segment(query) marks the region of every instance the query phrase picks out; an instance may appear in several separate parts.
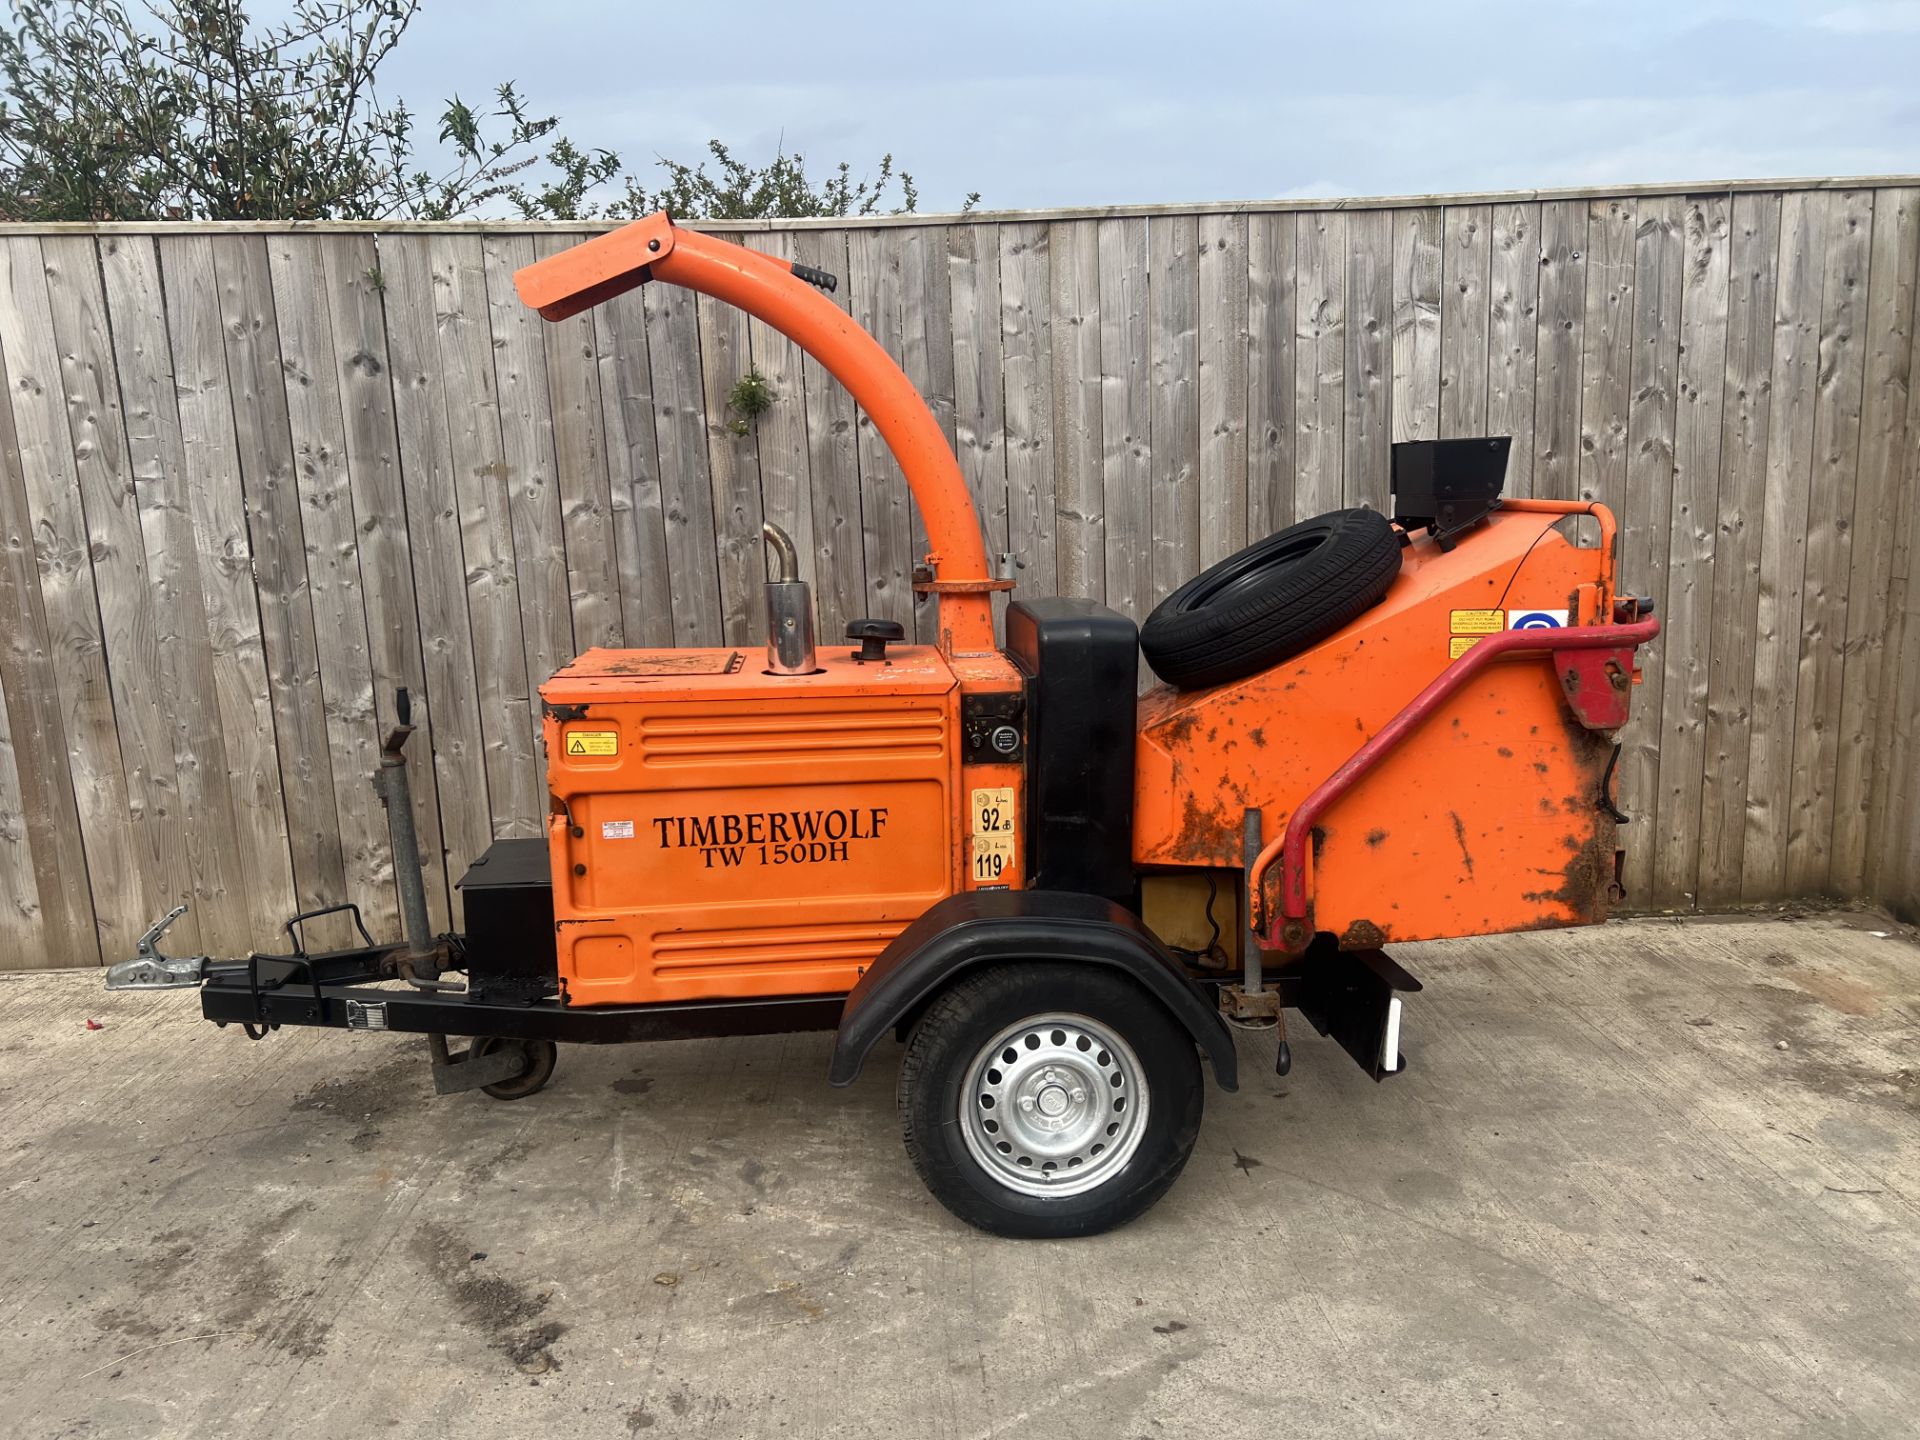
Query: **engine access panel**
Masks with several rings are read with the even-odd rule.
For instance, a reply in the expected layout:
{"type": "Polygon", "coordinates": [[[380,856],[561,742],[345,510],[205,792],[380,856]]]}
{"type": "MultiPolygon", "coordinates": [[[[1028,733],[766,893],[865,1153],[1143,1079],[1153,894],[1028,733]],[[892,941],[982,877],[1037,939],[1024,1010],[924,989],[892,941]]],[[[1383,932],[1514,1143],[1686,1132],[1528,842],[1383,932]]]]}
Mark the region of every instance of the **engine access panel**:
{"type": "Polygon", "coordinates": [[[948,664],[933,647],[893,646],[883,662],[858,663],[844,648],[821,652],[818,673],[799,677],[767,675],[759,649],[591,650],[541,686],[550,801],[549,840],[559,975],[569,1004],[624,1004],[842,993],[903,926],[959,887],[961,858],[954,841],[959,776],[958,687],[948,664]]]}

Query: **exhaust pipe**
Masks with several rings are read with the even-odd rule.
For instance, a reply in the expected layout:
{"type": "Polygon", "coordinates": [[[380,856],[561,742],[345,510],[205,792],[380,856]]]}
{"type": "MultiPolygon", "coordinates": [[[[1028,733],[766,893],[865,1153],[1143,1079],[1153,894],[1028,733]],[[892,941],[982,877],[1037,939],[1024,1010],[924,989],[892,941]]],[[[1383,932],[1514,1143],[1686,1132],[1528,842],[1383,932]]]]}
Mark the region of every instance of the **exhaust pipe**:
{"type": "Polygon", "coordinates": [[[778,526],[768,521],[762,525],[768,555],[774,560],[776,573],[765,585],[767,617],[767,674],[794,676],[818,673],[814,618],[809,586],[799,578],[798,554],[790,537],[778,526]]]}
{"type": "Polygon", "coordinates": [[[412,733],[410,693],[402,687],[394,694],[397,723],[382,746],[380,768],[373,777],[374,787],[387,814],[393,861],[406,939],[407,979],[419,988],[451,988],[439,984],[440,956],[431,928],[404,749],[412,733]]]}

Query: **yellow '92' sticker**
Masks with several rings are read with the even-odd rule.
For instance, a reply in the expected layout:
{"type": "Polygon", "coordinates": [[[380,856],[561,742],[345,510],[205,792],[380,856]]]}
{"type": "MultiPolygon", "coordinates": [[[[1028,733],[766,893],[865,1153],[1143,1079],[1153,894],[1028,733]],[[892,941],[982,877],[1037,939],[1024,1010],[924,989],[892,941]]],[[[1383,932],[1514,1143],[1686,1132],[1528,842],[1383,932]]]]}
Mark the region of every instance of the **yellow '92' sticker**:
{"type": "Polygon", "coordinates": [[[1011,834],[1014,829],[1014,787],[982,787],[971,790],[971,834],[980,835],[1011,834]]]}

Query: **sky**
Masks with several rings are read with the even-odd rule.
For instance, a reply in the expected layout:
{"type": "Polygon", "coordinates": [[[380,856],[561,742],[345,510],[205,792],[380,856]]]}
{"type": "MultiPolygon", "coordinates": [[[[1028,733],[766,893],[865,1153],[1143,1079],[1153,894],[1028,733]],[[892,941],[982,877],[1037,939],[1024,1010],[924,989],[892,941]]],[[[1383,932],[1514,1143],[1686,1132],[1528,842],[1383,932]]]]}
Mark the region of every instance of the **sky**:
{"type": "Polygon", "coordinates": [[[976,189],[984,209],[1417,193],[1716,179],[1920,172],[1920,0],[1863,0],[1834,4],[1555,3],[1174,4],[1031,0],[1018,4],[807,3],[647,4],[606,0],[430,0],[383,76],[383,90],[429,116],[455,91],[475,102],[498,80],[514,79],[536,113],[556,113],[576,143],[615,150],[650,185],[657,156],[697,159],[712,136],[759,162],[783,143],[819,166],[847,158],[861,173],[889,150],[918,180],[922,211],[951,210],[976,189]]]}

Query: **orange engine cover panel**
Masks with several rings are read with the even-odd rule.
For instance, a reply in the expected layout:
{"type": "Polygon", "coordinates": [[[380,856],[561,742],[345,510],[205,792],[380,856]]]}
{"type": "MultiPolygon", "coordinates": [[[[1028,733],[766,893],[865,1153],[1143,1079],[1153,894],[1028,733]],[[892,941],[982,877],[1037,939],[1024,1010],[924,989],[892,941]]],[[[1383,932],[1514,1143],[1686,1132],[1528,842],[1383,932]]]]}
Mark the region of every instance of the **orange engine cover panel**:
{"type": "Polygon", "coordinates": [[[953,821],[958,781],[958,692],[952,670],[931,647],[894,647],[883,664],[858,665],[843,650],[821,654],[821,672],[805,677],[767,676],[759,650],[591,650],[542,686],[551,812],[549,823],[559,974],[573,1004],[624,1004],[844,992],[895,933],[959,884],[953,821]]]}
{"type": "MultiPolygon", "coordinates": [[[[1134,857],[1142,867],[1242,865],[1246,811],[1259,808],[1266,840],[1278,835],[1296,806],[1484,632],[1590,622],[1611,609],[1602,587],[1602,552],[1571,545],[1549,515],[1502,512],[1446,552],[1424,537],[1405,549],[1402,572],[1379,604],[1325,641],[1246,680],[1187,693],[1159,687],[1141,700],[1134,857]]],[[[1615,737],[1583,729],[1567,703],[1550,660],[1541,653],[1500,662],[1475,679],[1327,811],[1316,831],[1311,871],[1312,923],[1353,949],[1403,941],[1588,923],[1603,918],[1613,873],[1615,825],[1601,799],[1615,737]]]]}

